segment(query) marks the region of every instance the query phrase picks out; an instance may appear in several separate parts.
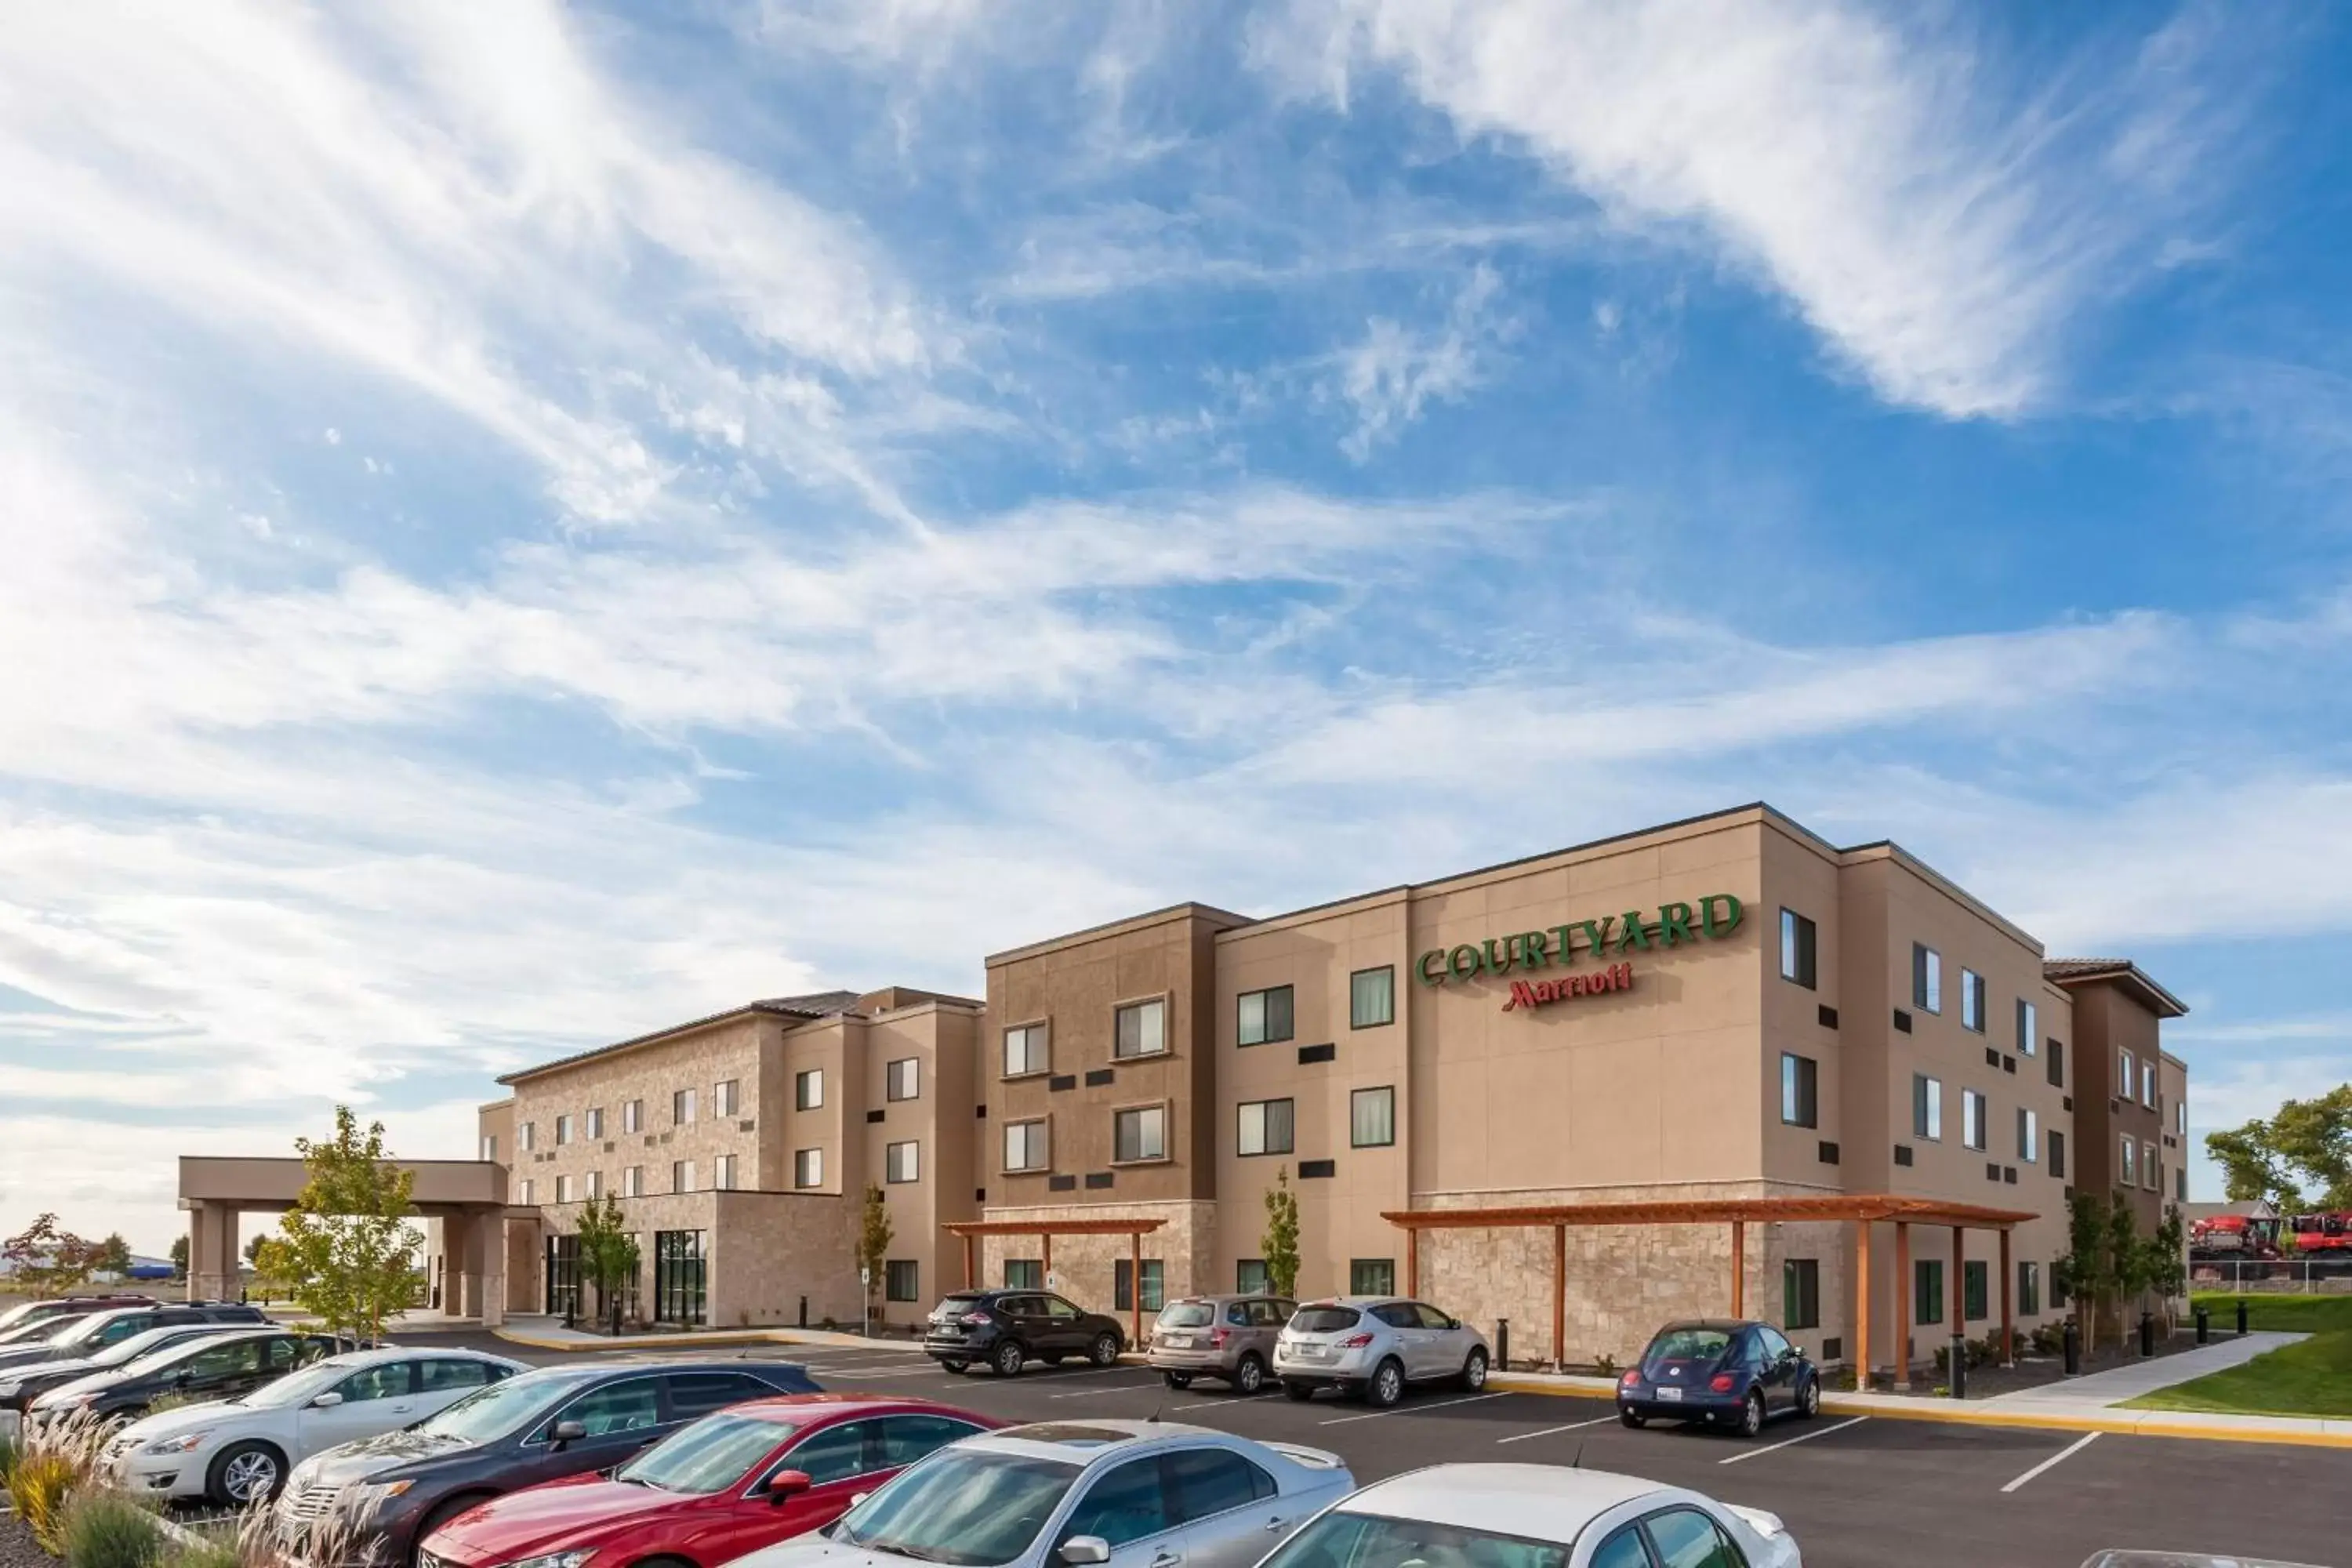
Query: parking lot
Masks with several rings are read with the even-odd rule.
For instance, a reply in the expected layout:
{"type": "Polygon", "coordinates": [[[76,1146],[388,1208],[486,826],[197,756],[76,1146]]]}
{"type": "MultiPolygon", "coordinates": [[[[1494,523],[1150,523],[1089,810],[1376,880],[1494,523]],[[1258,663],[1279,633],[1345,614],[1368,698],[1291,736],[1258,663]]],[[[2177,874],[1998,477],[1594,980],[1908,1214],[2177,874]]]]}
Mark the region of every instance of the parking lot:
{"type": "MultiPolygon", "coordinates": [[[[1669,1427],[1626,1431],[1604,1401],[1521,1393],[1417,1392],[1388,1412],[1322,1396],[1302,1405],[1273,1393],[1244,1400],[1206,1381],[1179,1394],[1141,1366],[1031,1368],[1012,1381],[982,1373],[950,1376],[908,1348],[776,1346],[712,1352],[803,1362],[828,1389],[886,1392],[939,1399],[1012,1420],[1151,1415],[1337,1451],[1362,1480],[1437,1462],[1515,1461],[1584,1466],[1643,1476],[1773,1510],[1787,1521],[1811,1563],[1876,1568],[1892,1563],[1979,1568],[2073,1568],[2102,1547],[2130,1546],[2262,1556],[2334,1568],[2352,1563],[2343,1542],[2352,1531],[2352,1454],[2332,1449],[1827,1415],[1808,1424],[1776,1422],[1759,1441],[1669,1427]]],[[[535,1362],[572,1359],[564,1353],[530,1351],[484,1336],[480,1343],[535,1362]]]]}

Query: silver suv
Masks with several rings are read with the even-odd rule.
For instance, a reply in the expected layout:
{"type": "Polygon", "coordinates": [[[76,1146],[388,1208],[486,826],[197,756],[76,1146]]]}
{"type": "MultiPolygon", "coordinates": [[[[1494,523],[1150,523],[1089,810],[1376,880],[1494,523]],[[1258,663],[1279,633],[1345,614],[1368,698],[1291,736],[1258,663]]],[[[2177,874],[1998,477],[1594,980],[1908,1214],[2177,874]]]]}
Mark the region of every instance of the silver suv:
{"type": "Polygon", "coordinates": [[[1149,1343],[1148,1364],[1160,1371],[1169,1387],[1182,1390],[1198,1375],[1223,1379],[1238,1394],[1258,1394],[1271,1371],[1276,1338],[1297,1306],[1286,1299],[1263,1295],[1221,1295],[1181,1299],[1168,1304],[1158,1317],[1149,1343]]]}
{"type": "Polygon", "coordinates": [[[1446,1383],[1473,1392],[1484,1387],[1492,1353],[1480,1331],[1423,1302],[1390,1297],[1348,1297],[1299,1306],[1276,1343],[1275,1371],[1289,1398],[1307,1401],[1319,1387],[1334,1387],[1381,1406],[1395,1405],[1409,1383],[1446,1383]]]}

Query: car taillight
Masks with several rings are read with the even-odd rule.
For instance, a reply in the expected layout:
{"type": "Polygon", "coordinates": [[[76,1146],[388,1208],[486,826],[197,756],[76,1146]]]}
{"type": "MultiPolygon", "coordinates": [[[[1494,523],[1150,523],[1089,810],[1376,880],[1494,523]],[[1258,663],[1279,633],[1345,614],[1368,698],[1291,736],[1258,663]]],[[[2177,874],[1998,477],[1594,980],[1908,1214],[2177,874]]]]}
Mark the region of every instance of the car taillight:
{"type": "Polygon", "coordinates": [[[1228,1331],[1221,1328],[1213,1331],[1210,1337],[1210,1343],[1213,1348],[1223,1349],[1227,1343],[1230,1337],[1228,1331]]]}
{"type": "Polygon", "coordinates": [[[1735,1381],[1732,1375],[1727,1373],[1720,1373],[1714,1375],[1709,1384],[1711,1391],[1720,1394],[1733,1392],[1735,1381]]]}
{"type": "Polygon", "coordinates": [[[1641,1380],[1641,1375],[1638,1371],[1629,1371],[1622,1375],[1620,1382],[1622,1387],[1633,1387],[1638,1385],[1641,1380]]]}
{"type": "Polygon", "coordinates": [[[991,1320],[986,1311],[972,1311],[965,1314],[956,1321],[964,1325],[980,1326],[987,1324],[991,1320]]]}
{"type": "Polygon", "coordinates": [[[1355,1349],[1366,1348],[1373,1344],[1373,1336],[1368,1332],[1352,1335],[1340,1342],[1341,1348],[1355,1349]]]}

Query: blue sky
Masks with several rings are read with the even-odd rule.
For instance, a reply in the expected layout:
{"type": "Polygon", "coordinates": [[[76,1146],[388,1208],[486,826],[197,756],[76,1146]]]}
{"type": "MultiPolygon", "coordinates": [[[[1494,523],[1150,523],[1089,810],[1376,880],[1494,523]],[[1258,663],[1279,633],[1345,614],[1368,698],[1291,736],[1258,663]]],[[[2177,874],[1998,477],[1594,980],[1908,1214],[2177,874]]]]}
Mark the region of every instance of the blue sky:
{"type": "Polygon", "coordinates": [[[596,8],[418,3],[371,15],[227,1],[124,24],[100,6],[51,8],[0,38],[0,1227],[43,1209],[159,1250],[173,1233],[173,1153],[278,1147],[355,1099],[412,1154],[465,1154],[493,1071],[767,994],[891,983],[976,989],[982,952],[1184,897],[1268,911],[1763,797],[1840,841],[1895,837],[2065,952],[2130,953],[2195,1006],[2169,1037],[2193,1065],[2192,1127],[2223,1126],[2352,1077],[2343,946],[2352,931],[2352,313],[2347,27],[2326,10],[1360,0],[1001,5],[940,0],[596,8]]]}

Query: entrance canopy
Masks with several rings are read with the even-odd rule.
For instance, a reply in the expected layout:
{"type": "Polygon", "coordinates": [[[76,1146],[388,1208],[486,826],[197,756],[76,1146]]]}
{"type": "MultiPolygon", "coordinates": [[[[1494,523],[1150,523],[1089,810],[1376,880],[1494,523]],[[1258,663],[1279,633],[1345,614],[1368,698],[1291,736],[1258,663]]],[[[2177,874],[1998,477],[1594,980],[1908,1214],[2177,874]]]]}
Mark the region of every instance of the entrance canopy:
{"type": "Polygon", "coordinates": [[[1142,1289],[1140,1237],[1165,1226],[1166,1218],[1092,1218],[949,1222],[942,1227],[963,1239],[965,1289],[977,1286],[976,1238],[986,1237],[1035,1236],[1041,1239],[1043,1270],[1052,1274],[1052,1238],[1055,1236],[1126,1235],[1130,1240],[1131,1347],[1141,1343],[1140,1319],[1142,1289]]]}
{"type": "MultiPolygon", "coordinates": [[[[1382,1218],[1406,1231],[1406,1294],[1418,1295],[1419,1236],[1424,1229],[1544,1228],[1553,1229],[1552,1357],[1555,1367],[1564,1365],[1567,1229],[1571,1226],[1727,1224],[1731,1240],[1730,1316],[1745,1318],[1745,1231],[1749,1223],[1853,1222],[1857,1247],[1854,1363],[1860,1385],[1867,1388],[1869,1373],[1870,1233],[1874,1223],[1887,1221],[1895,1225],[1895,1312],[1898,1331],[1910,1321],[1909,1226],[1914,1224],[1948,1227],[1953,1232],[1952,1322],[1963,1325],[1964,1235],[1969,1228],[1995,1230],[2000,1236],[2002,1363],[2014,1355],[2010,1241],[2011,1227],[2040,1217],[2031,1213],[1897,1194],[1841,1194],[1826,1195],[1638,1201],[1549,1205],[1507,1205],[1383,1212],[1382,1218]]],[[[1901,1354],[1895,1368],[1898,1386],[1908,1385],[1908,1356],[1901,1354]]]]}

